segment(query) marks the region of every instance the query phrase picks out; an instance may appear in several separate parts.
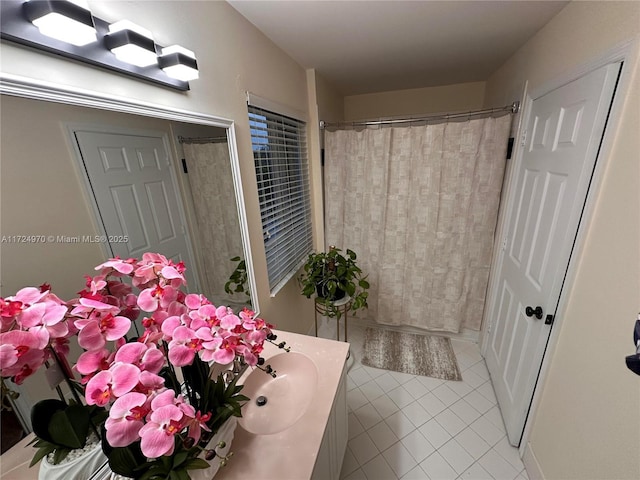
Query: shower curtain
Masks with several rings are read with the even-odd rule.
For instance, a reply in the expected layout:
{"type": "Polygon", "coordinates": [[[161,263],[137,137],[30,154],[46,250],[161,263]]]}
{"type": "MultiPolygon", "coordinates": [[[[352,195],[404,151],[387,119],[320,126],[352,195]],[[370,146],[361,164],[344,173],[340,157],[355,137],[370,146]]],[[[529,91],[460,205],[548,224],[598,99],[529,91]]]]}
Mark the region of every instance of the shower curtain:
{"type": "Polygon", "coordinates": [[[369,276],[370,283],[368,316],[380,324],[405,325],[433,331],[458,332],[464,329],[480,330],[490,266],[511,118],[507,116],[406,127],[382,127],[377,129],[325,131],[325,228],[327,245],[353,249],[358,255],[359,265],[369,276]]]}
{"type": "Polygon", "coordinates": [[[194,208],[199,232],[201,267],[208,286],[208,298],[216,305],[223,304],[233,306],[244,301],[244,297],[230,295],[224,292],[224,285],[235,268],[237,263],[229,260],[236,256],[243,257],[243,252],[236,200],[231,168],[228,143],[184,143],[183,147],[194,204],[194,208]]]}

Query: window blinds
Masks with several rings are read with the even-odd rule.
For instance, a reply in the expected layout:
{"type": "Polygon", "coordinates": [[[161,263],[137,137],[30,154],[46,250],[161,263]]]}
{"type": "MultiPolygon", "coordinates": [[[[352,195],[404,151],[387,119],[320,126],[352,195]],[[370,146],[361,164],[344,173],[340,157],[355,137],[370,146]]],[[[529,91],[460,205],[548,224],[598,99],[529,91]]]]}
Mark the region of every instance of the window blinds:
{"type": "Polygon", "coordinates": [[[276,292],[290,279],[301,266],[313,248],[306,136],[306,126],[304,122],[250,105],[248,109],[253,151],[257,182],[269,281],[272,294],[276,292]]]}

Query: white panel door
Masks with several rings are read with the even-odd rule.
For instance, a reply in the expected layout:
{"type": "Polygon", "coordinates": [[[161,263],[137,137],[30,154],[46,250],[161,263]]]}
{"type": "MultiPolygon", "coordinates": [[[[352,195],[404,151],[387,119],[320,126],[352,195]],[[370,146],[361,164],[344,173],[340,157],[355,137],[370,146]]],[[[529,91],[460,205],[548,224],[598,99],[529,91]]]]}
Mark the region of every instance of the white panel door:
{"type": "Polygon", "coordinates": [[[490,325],[486,359],[511,445],[519,445],[566,273],[619,72],[620,63],[600,68],[564,86],[533,100],[527,122],[521,162],[516,171],[516,186],[510,199],[512,207],[507,223],[499,267],[493,304],[489,317],[490,325]]]}
{"type": "Polygon", "coordinates": [[[180,201],[171,172],[171,161],[161,133],[154,135],[132,135],[78,130],[74,132],[98,208],[101,221],[109,238],[109,244],[112,254],[125,258],[140,258],[144,252],[160,253],[176,262],[183,261],[187,266],[186,279],[191,288],[197,287],[193,269],[194,263],[190,256],[180,201]]]}

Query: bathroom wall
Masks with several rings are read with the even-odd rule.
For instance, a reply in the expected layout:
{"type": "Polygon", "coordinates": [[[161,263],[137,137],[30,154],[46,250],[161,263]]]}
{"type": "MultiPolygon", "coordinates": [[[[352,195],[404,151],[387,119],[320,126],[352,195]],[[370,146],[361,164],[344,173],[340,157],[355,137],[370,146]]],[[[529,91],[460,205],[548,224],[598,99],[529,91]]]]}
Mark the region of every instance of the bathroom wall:
{"type": "MultiPolygon", "coordinates": [[[[269,291],[246,104],[246,90],[300,111],[308,112],[306,73],[303,69],[225,2],[215,1],[183,2],[148,1],[143,2],[90,0],[89,4],[95,16],[111,21],[126,18],[153,31],[159,44],[167,45],[177,43],[196,51],[201,78],[191,82],[191,90],[185,93],[175,91],[93,67],[3,42],[1,46],[0,70],[5,73],[68,86],[77,90],[84,90],[219,116],[235,122],[252,253],[257,277],[258,294],[262,316],[279,328],[299,332],[307,332],[313,320],[313,304],[301,295],[294,279],[272,298],[269,291]]],[[[83,195],[79,178],[62,163],[54,178],[37,164],[23,163],[3,154],[1,174],[12,170],[12,177],[24,182],[21,189],[11,189],[12,195],[5,194],[7,185],[2,174],[1,232],[18,232],[24,224],[14,220],[24,212],[33,227],[54,228],[63,232],[85,231],[89,234],[96,232],[90,207],[83,195]]],[[[20,254],[9,262],[1,261],[2,295],[12,295],[8,287],[18,285],[12,278],[19,278],[21,282],[38,285],[44,281],[43,272],[53,272],[45,278],[63,292],[77,289],[76,272],[84,272],[102,259],[99,250],[91,245],[80,248],[70,257],[58,245],[48,245],[45,254],[37,259],[28,254],[20,254]]],[[[48,163],[47,169],[57,170],[61,158],[43,153],[41,162],[48,163]]],[[[45,150],[47,138],[38,138],[45,150]]],[[[27,121],[22,128],[31,129],[27,121]]]]}
{"type": "Polygon", "coordinates": [[[348,96],[344,97],[344,116],[346,121],[396,116],[476,110],[482,107],[485,90],[485,82],[473,82],[467,83],[383,92],[368,94],[348,96]]]}
{"type": "MultiPolygon", "coordinates": [[[[557,342],[551,344],[547,354],[550,363],[537,410],[533,412],[532,426],[525,459],[530,478],[597,480],[640,479],[640,379],[625,368],[624,357],[633,353],[632,329],[640,306],[640,114],[640,70],[637,45],[634,55],[625,67],[634,72],[626,96],[617,98],[621,105],[616,131],[607,130],[605,148],[597,166],[604,172],[601,183],[594,192],[595,206],[592,217],[586,224],[586,240],[576,259],[577,273],[571,291],[565,291],[567,305],[556,328],[557,342]]],[[[640,39],[640,2],[572,2],[487,80],[485,105],[493,105],[508,102],[520,96],[526,79],[531,90],[598,57],[621,42],[640,39]]]]}
{"type": "Polygon", "coordinates": [[[307,75],[310,119],[308,133],[311,185],[314,209],[313,214],[313,224],[315,241],[314,246],[317,251],[322,251],[326,249],[324,242],[324,189],[321,151],[324,147],[324,132],[318,128],[320,120],[329,121],[339,121],[343,120],[344,105],[343,96],[323,77],[313,69],[307,69],[307,75]]]}

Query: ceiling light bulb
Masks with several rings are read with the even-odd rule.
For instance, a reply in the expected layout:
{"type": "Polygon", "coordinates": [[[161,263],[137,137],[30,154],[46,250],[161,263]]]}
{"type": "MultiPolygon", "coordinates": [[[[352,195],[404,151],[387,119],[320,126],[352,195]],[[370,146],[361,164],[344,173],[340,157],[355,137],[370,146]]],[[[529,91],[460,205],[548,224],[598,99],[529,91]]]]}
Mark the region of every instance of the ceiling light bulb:
{"type": "Polygon", "coordinates": [[[159,65],[162,69],[169,77],[186,82],[199,78],[197,64],[194,52],[178,45],[173,45],[162,49],[162,54],[159,59],[159,65]]]}
{"type": "Polygon", "coordinates": [[[84,46],[97,40],[96,32],[92,16],[86,2],[81,0],[67,1],[38,0],[25,1],[24,8],[27,16],[43,35],[78,46],[84,46]]]}
{"type": "Polygon", "coordinates": [[[150,31],[127,20],[123,20],[109,25],[109,33],[105,38],[105,42],[107,46],[115,55],[121,61],[141,67],[146,67],[157,63],[157,55],[154,42],[153,37],[150,31]]]}

